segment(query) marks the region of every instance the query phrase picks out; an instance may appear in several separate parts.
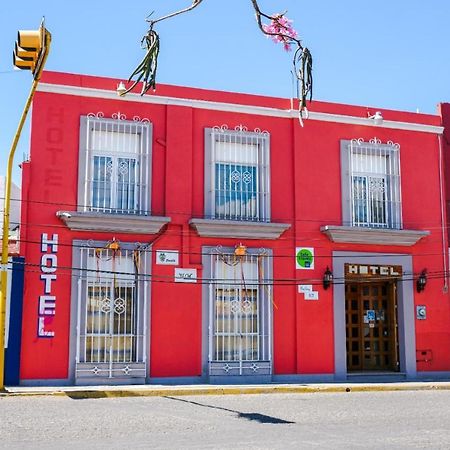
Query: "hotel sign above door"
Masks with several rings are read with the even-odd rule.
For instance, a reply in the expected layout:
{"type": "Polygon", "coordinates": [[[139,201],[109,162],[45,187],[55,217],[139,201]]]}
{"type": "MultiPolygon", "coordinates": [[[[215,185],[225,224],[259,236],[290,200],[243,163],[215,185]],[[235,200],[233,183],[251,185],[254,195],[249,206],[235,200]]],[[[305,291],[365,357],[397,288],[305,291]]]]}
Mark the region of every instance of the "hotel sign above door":
{"type": "Polygon", "coordinates": [[[398,278],[402,276],[402,266],[380,265],[372,265],[352,264],[346,263],[344,267],[345,267],[345,277],[348,278],[398,278]]]}

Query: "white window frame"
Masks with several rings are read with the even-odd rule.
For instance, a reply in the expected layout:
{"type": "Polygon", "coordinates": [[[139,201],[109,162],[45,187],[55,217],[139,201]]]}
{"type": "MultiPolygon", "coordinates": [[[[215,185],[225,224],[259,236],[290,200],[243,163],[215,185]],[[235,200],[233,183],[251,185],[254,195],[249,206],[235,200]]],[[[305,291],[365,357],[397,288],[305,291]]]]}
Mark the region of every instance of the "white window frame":
{"type": "Polygon", "coordinates": [[[374,138],[367,142],[360,139],[345,140],[341,141],[341,176],[343,225],[348,226],[369,228],[402,229],[401,173],[400,164],[400,145],[389,141],[385,145],[378,139],[374,138]],[[357,178],[365,187],[358,192],[355,190],[357,178]],[[371,191],[370,185],[375,186],[371,191]],[[379,220],[382,215],[384,220],[379,220]]]}
{"type": "Polygon", "coordinates": [[[148,119],[141,119],[137,116],[130,121],[121,113],[113,114],[113,118],[104,118],[103,113],[91,114],[80,118],[80,141],[78,187],[78,211],[123,214],[150,215],[151,183],[151,169],[152,157],[151,153],[152,131],[152,125],[148,119]],[[108,167],[109,171],[108,175],[112,181],[108,183],[110,203],[104,200],[96,203],[93,198],[94,186],[102,183],[98,179],[98,175],[105,177],[106,173],[106,164],[102,174],[97,170],[97,176],[94,170],[94,159],[110,160],[112,164],[108,167]],[[127,161],[135,161],[133,168],[134,174],[134,180],[119,184],[119,163],[121,159],[127,161]],[[125,204],[118,204],[120,189],[131,197],[125,204]],[[112,137],[117,132],[117,138],[108,140],[108,136],[112,137]],[[128,134],[130,139],[125,139],[128,134]],[[132,139],[135,135],[138,139],[132,139]],[[123,140],[119,139],[122,134],[123,140]]]}
{"type": "Polygon", "coordinates": [[[256,129],[250,133],[245,126],[239,126],[230,131],[225,124],[220,127],[205,128],[205,219],[212,219],[257,222],[270,222],[270,136],[268,132],[256,129]],[[218,208],[223,200],[223,209],[218,208]],[[226,175],[219,174],[221,169],[226,175]]]}

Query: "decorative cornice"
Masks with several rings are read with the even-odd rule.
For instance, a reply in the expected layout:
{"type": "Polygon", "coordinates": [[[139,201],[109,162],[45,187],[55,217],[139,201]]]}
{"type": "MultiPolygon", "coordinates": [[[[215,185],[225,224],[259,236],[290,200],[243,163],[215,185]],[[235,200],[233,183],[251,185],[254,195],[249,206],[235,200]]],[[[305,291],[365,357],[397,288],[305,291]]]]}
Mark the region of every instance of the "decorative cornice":
{"type": "MultiPolygon", "coordinates": [[[[111,115],[111,118],[105,117],[105,115],[102,111],[98,111],[100,112],[94,113],[91,112],[86,115],[90,119],[107,119],[121,121],[127,121],[127,116],[121,112],[119,111],[111,115]]],[[[132,118],[133,123],[150,124],[150,120],[147,118],[141,118],[140,116],[134,115],[132,118]]]]}
{"type": "Polygon", "coordinates": [[[164,226],[170,222],[170,217],[150,216],[124,215],[105,213],[101,213],[69,211],[58,211],[56,214],[66,225],[70,229],[76,231],[93,231],[141,234],[157,234],[164,226]]]}
{"type": "MultiPolygon", "coordinates": [[[[117,101],[126,101],[155,104],[182,106],[201,109],[221,111],[274,117],[289,118],[298,118],[298,110],[286,110],[274,108],[219,102],[191,99],[187,99],[154,95],[150,95],[142,96],[138,94],[129,93],[125,96],[118,98],[116,92],[112,90],[108,90],[44,83],[40,83],[37,89],[40,92],[108,99],[113,99],[117,101]]],[[[310,111],[308,114],[308,120],[315,120],[329,122],[341,123],[374,127],[373,120],[363,117],[334,114],[310,111]]],[[[406,122],[383,120],[382,124],[375,126],[378,128],[384,128],[405,130],[430,133],[435,134],[442,134],[444,128],[440,126],[406,122]]]]}
{"type": "Polygon", "coordinates": [[[352,145],[361,146],[368,146],[366,145],[378,146],[389,147],[393,149],[398,150],[400,149],[400,144],[394,142],[389,140],[385,143],[384,143],[379,139],[377,137],[373,137],[375,138],[371,138],[367,143],[363,138],[351,139],[351,141],[350,141],[352,145]]]}
{"type": "Polygon", "coordinates": [[[241,238],[252,239],[278,239],[284,231],[285,231],[292,225],[282,223],[250,222],[244,222],[227,220],[207,219],[191,219],[189,223],[197,232],[200,236],[205,237],[241,238]]]}
{"type": "Polygon", "coordinates": [[[359,227],[343,226],[327,225],[319,228],[332,242],[341,243],[369,244],[388,245],[411,246],[415,244],[421,239],[429,235],[431,231],[421,230],[406,230],[384,229],[359,227]]]}

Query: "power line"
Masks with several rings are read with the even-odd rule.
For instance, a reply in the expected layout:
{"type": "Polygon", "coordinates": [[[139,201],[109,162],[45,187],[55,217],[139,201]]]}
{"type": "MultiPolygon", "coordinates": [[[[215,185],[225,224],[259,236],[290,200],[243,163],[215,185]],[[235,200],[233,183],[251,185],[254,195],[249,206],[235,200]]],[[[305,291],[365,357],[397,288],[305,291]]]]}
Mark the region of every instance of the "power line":
{"type": "MultiPolygon", "coordinates": [[[[58,202],[53,202],[46,200],[35,200],[16,198],[12,198],[9,200],[25,203],[48,205],[52,205],[60,207],[67,207],[74,208],[74,210],[82,209],[83,210],[89,210],[93,205],[88,205],[72,203],[58,202]]],[[[290,217],[276,217],[277,221],[308,223],[329,224],[336,222],[336,218],[309,219],[290,217]]],[[[140,216],[152,216],[152,210],[139,210],[139,214],[129,214],[130,209],[111,208],[118,212],[114,213],[103,213],[106,214],[110,214],[140,216]]],[[[430,222],[412,221],[407,222],[403,221],[401,225],[410,227],[411,226],[420,226],[425,224],[426,228],[431,229],[441,229],[440,220],[436,221],[437,226],[428,226],[430,222]]],[[[185,216],[191,218],[206,218],[204,216],[198,217],[191,212],[173,211],[165,211],[157,214],[160,215],[168,216],[172,215],[185,216]]],[[[450,225],[449,225],[444,228],[450,228],[450,225]]],[[[0,200],[4,199],[4,197],[0,197],[0,200]]],[[[214,217],[206,217],[209,218],[214,219],[214,217]]],[[[397,226],[401,224],[393,224],[397,226]]]]}
{"type": "MultiPolygon", "coordinates": [[[[64,224],[25,222],[11,222],[12,224],[20,227],[51,228],[66,230],[69,228],[64,224]]],[[[191,237],[197,232],[191,228],[185,231],[183,229],[175,230],[174,227],[178,227],[189,226],[189,224],[175,223],[168,223],[169,229],[164,230],[165,235],[172,233],[177,236],[182,236],[191,237]]],[[[320,237],[306,238],[301,238],[294,236],[286,236],[275,239],[269,241],[278,242],[286,241],[307,242],[309,243],[318,242],[324,243],[324,237],[321,235],[320,237]]],[[[105,221],[110,217],[140,217],[131,214],[127,216],[108,214],[104,214],[105,221]]],[[[304,237],[307,233],[317,235],[321,230],[302,230],[301,232],[304,237]]],[[[118,231],[99,231],[99,233],[124,234],[131,234],[118,231]]],[[[436,243],[440,245],[442,244],[441,236],[439,236],[436,241],[429,241],[428,244],[432,244],[436,243]]],[[[247,240],[246,238],[232,238],[224,237],[224,239],[247,240]]],[[[295,233],[295,229],[291,228],[288,232],[290,234],[295,233]]],[[[262,238],[254,240],[258,241],[267,241],[269,240],[262,238]]],[[[134,235],[147,235],[144,233],[134,233],[134,235]]],[[[236,223],[254,223],[252,222],[246,222],[236,221],[236,223]]],[[[443,227],[436,227],[435,230],[441,230],[443,227]]],[[[427,227],[430,231],[434,227],[427,227]]],[[[216,219],[219,224],[221,219],[216,219]]],[[[379,228],[381,231],[387,228],[379,228]]],[[[149,236],[154,236],[154,234],[147,234],[149,236]]],[[[95,232],[92,230],[85,230],[91,232],[95,232]]],[[[253,222],[256,223],[265,223],[263,222],[253,222]]]]}
{"type": "MultiPolygon", "coordinates": [[[[359,257],[369,259],[383,257],[408,256],[420,257],[435,256],[442,256],[442,252],[438,253],[405,253],[383,252],[371,252],[371,255],[362,255],[359,257]]],[[[313,247],[316,249],[325,249],[330,251],[331,255],[314,255],[314,259],[327,258],[337,258],[337,259],[349,257],[346,255],[333,255],[332,251],[342,251],[341,249],[337,250],[332,248],[322,247],[313,247]]],[[[85,249],[90,248],[105,248],[103,247],[94,247],[87,245],[71,243],[65,243],[58,240],[58,246],[64,247],[85,249]]],[[[169,249],[163,249],[167,251],[176,251],[179,255],[196,256],[211,255],[211,252],[197,252],[193,251],[185,252],[179,250],[169,249]]],[[[294,259],[296,254],[293,253],[289,254],[277,254],[267,255],[267,257],[271,259],[284,258],[294,259]]],[[[41,241],[37,241],[24,239],[17,239],[16,242],[37,245],[41,245],[41,241]]],[[[278,250],[295,249],[295,246],[291,247],[268,247],[266,248],[274,251],[278,250]]],[[[160,251],[157,249],[146,249],[141,251],[150,253],[160,251]]],[[[141,244],[153,245],[153,242],[146,242],[141,244]]],[[[120,241],[128,244],[132,241],[120,241]]],[[[99,241],[107,241],[103,239],[95,239],[99,241]]],[[[248,246],[248,248],[255,248],[260,246],[252,247],[248,246]]],[[[208,247],[216,247],[212,245],[208,245],[208,247]]],[[[90,240],[86,240],[87,243],[90,240]]],[[[201,245],[202,247],[207,245],[201,245]]],[[[76,240],[81,240],[77,238],[76,240]]]]}
{"type": "MultiPolygon", "coordinates": [[[[134,277],[141,281],[176,284],[179,285],[180,281],[175,281],[174,276],[170,275],[163,275],[134,272],[126,272],[105,270],[91,269],[82,267],[68,266],[59,266],[55,269],[66,271],[66,273],[52,272],[61,275],[76,278],[80,278],[80,273],[87,274],[92,273],[98,277],[101,275],[112,275],[116,281],[130,281],[130,277],[134,277]],[[78,273],[71,273],[76,270],[78,273]]],[[[303,284],[322,285],[322,279],[314,278],[262,278],[263,281],[252,279],[247,279],[245,283],[249,286],[257,285],[264,286],[298,286],[298,284],[303,284]]],[[[391,282],[396,281],[400,282],[411,281],[415,281],[420,273],[413,273],[400,277],[374,277],[366,278],[362,277],[349,279],[344,277],[337,278],[333,278],[332,285],[343,285],[347,282],[391,282]]],[[[202,278],[196,278],[196,284],[241,286],[243,282],[222,278],[202,278]]],[[[34,268],[43,267],[39,264],[16,261],[14,263],[25,268],[25,273],[32,273],[43,274],[38,270],[27,270],[28,267],[34,268]]],[[[450,273],[442,271],[427,272],[427,279],[444,279],[448,277],[450,273]]],[[[12,270],[9,266],[7,270],[12,270]]]]}

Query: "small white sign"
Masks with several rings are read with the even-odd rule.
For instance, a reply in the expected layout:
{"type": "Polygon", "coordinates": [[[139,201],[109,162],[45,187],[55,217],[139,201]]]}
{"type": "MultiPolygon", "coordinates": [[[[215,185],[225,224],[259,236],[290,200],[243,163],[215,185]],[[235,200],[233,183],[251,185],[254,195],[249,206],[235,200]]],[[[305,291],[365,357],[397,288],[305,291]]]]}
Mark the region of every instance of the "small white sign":
{"type": "Polygon", "coordinates": [[[298,285],[298,292],[300,293],[304,293],[313,291],[313,286],[311,285],[298,285]]]}
{"type": "Polygon", "coordinates": [[[304,293],[305,297],[305,300],[318,300],[319,298],[319,292],[317,291],[312,291],[310,292],[306,292],[304,293]]]}
{"type": "Polygon", "coordinates": [[[197,281],[197,269],[179,268],[175,268],[175,282],[196,283],[197,281]]]}
{"type": "Polygon", "coordinates": [[[163,265],[178,265],[179,263],[179,252],[174,250],[160,250],[156,251],[156,264],[163,265]]]}

